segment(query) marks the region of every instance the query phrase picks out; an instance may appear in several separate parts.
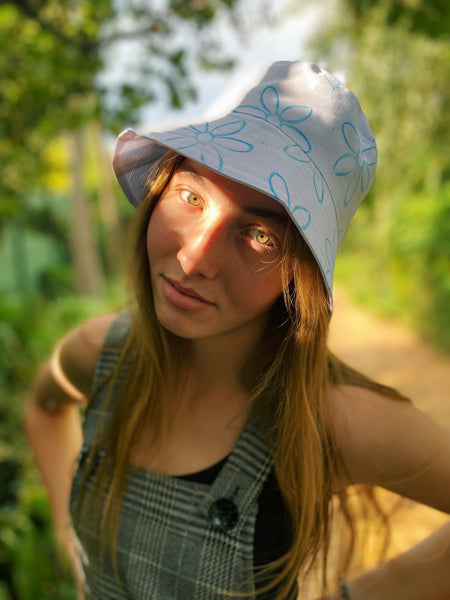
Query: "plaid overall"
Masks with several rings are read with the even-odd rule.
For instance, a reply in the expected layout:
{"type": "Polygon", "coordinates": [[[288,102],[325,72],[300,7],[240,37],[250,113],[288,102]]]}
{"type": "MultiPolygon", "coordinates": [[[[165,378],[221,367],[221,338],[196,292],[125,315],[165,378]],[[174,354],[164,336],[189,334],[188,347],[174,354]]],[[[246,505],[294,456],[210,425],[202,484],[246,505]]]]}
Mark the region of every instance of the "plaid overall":
{"type": "MultiPolygon", "coordinates": [[[[98,570],[91,569],[88,561],[85,566],[87,598],[98,600],[223,600],[228,592],[235,590],[253,573],[253,541],[259,494],[273,464],[267,449],[251,419],[213,484],[209,485],[139,469],[132,474],[121,511],[117,545],[119,582],[107,558],[98,570]]],[[[103,427],[115,402],[110,402],[106,416],[104,404],[107,392],[105,386],[93,400],[87,410],[84,428],[84,440],[72,488],[71,501],[72,509],[77,501],[86,457],[101,422],[103,427]]],[[[97,366],[94,382],[94,390],[108,376],[119,358],[122,346],[130,324],[128,314],[122,314],[114,322],[109,332],[97,366]]],[[[101,533],[96,522],[76,523],[78,539],[89,560],[90,549],[101,533]]],[[[246,583],[239,591],[254,591],[253,583],[246,583]]]]}

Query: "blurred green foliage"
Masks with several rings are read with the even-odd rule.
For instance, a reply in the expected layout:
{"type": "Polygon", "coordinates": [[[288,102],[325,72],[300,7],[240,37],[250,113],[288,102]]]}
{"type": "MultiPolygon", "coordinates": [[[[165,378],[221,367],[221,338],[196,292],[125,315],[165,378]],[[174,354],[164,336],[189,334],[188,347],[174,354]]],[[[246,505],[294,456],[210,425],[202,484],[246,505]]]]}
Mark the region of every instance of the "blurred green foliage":
{"type": "MultiPolygon", "coordinates": [[[[24,0],[0,3],[0,595],[0,600],[75,599],[75,592],[70,577],[58,559],[47,500],[31,461],[22,426],[26,390],[38,365],[48,356],[56,340],[84,318],[120,307],[125,299],[122,287],[113,283],[124,267],[108,272],[109,278],[101,298],[73,295],[73,268],[68,247],[71,222],[65,137],[67,131],[83,129],[95,121],[113,133],[138,120],[140,107],[163,93],[170,104],[177,107],[196,96],[190,78],[193,63],[206,68],[230,68],[233,59],[208,33],[208,26],[226,12],[239,23],[238,0],[168,0],[156,3],[113,3],[108,0],[63,3],[58,0],[24,0]],[[108,53],[136,40],[142,45],[133,47],[131,72],[111,83],[101,78],[108,53]]],[[[449,111],[450,49],[448,38],[450,15],[446,0],[340,0],[321,28],[315,46],[316,59],[345,74],[350,87],[357,93],[376,135],[381,154],[375,187],[356,215],[337,264],[337,281],[345,282],[355,295],[375,309],[407,321],[438,345],[450,350],[450,192],[449,111]]],[[[102,181],[93,171],[97,147],[92,147],[85,174],[94,231],[104,265],[111,233],[99,210],[102,181]]],[[[114,243],[123,256],[123,240],[117,236],[114,243]]],[[[129,219],[124,210],[119,216],[122,225],[129,219]]]]}
{"type": "Polygon", "coordinates": [[[432,343],[445,351],[450,351],[450,313],[448,309],[450,298],[450,185],[446,184],[434,194],[420,193],[402,198],[398,197],[391,211],[380,241],[374,231],[373,211],[359,210],[344,242],[336,268],[336,280],[344,283],[358,301],[380,314],[386,315],[411,327],[432,343]]]}
{"type": "Polygon", "coordinates": [[[450,145],[450,42],[450,6],[442,0],[340,0],[315,41],[316,51],[327,65],[343,73],[348,84],[360,100],[376,138],[379,151],[379,161],[374,187],[359,209],[345,239],[337,266],[337,281],[343,283],[358,298],[373,309],[400,319],[420,332],[433,343],[450,351],[450,320],[448,308],[450,304],[450,145]]]}
{"type": "Polygon", "coordinates": [[[48,169],[46,150],[50,143],[65,132],[79,128],[91,121],[100,121],[103,127],[115,133],[137,121],[140,107],[158,97],[165,98],[168,104],[179,107],[189,99],[195,98],[195,89],[191,82],[192,67],[203,62],[206,55],[211,68],[228,68],[232,63],[232,57],[217,41],[208,35],[208,28],[217,19],[235,12],[236,0],[168,0],[156,3],[97,1],[61,2],[57,0],[21,0],[0,3],[0,226],[26,208],[31,216],[32,209],[27,202],[27,193],[36,189],[48,169]],[[103,70],[116,57],[118,73],[106,79],[101,77],[103,70]],[[123,51],[123,42],[128,42],[128,50],[123,51]],[[188,45],[180,31],[189,37],[188,45]]]}
{"type": "MultiPolygon", "coordinates": [[[[28,449],[22,423],[27,389],[39,364],[49,355],[56,341],[85,318],[121,307],[124,296],[123,287],[114,285],[114,277],[123,270],[124,244],[120,236],[128,218],[124,210],[117,210],[118,228],[106,219],[103,192],[106,185],[99,157],[101,130],[96,134],[93,127],[101,123],[104,131],[115,133],[139,120],[140,108],[157,97],[164,98],[169,105],[180,107],[196,94],[190,77],[195,64],[211,69],[226,69],[232,65],[232,56],[209,33],[210,26],[225,15],[235,18],[237,0],[168,0],[156,3],[77,0],[73,3],[56,0],[22,0],[0,3],[0,600],[76,599],[72,578],[58,556],[48,502],[28,449]],[[88,213],[84,223],[93,230],[99,256],[109,277],[101,296],[74,295],[74,272],[71,233],[75,226],[71,211],[70,141],[87,130],[91,133],[80,158],[82,181],[88,213]],[[117,67],[116,76],[104,77],[105,66],[128,58],[128,64],[117,67]],[[115,269],[106,269],[110,256],[117,262],[115,269]],[[116,247],[109,257],[110,245],[116,247]]],[[[108,189],[109,200],[113,201],[114,189],[108,189]]]]}
{"type": "Polygon", "coordinates": [[[58,555],[47,497],[37,474],[32,465],[22,425],[27,388],[39,364],[49,355],[56,340],[78,323],[89,317],[111,309],[115,305],[114,295],[99,299],[62,296],[50,301],[37,292],[26,295],[3,297],[0,302],[0,600],[42,600],[51,598],[57,600],[75,600],[76,595],[70,574],[58,555]]]}
{"type": "Polygon", "coordinates": [[[3,459],[0,463],[0,483],[2,491],[0,506],[0,600],[11,600],[15,599],[32,600],[50,599],[59,600],[76,600],[76,594],[69,571],[62,563],[58,556],[51,523],[51,517],[47,498],[41,486],[32,486],[22,474],[20,465],[16,461],[3,459]]]}

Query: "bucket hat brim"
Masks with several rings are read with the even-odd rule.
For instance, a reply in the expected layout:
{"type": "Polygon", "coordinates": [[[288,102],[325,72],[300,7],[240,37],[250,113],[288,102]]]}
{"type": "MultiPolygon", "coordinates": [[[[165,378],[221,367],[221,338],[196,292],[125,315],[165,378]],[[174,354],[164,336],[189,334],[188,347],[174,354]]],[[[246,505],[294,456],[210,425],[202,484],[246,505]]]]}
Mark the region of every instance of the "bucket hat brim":
{"type": "Polygon", "coordinates": [[[372,183],[377,159],[377,152],[373,135],[356,97],[329,73],[310,63],[283,63],[273,64],[259,85],[252,89],[238,107],[220,119],[163,132],[155,132],[141,135],[128,128],[118,137],[113,164],[118,181],[130,202],[136,207],[140,202],[149,168],[169,149],[196,161],[229,178],[271,196],[283,205],[308,245],[319,266],[331,298],[335,258],[351,218],[372,183]]]}

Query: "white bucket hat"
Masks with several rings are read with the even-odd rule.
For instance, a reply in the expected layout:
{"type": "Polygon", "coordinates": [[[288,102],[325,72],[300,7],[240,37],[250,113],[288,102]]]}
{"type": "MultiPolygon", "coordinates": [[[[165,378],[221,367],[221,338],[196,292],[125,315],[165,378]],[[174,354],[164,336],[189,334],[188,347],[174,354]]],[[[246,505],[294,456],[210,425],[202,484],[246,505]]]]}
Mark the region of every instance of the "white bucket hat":
{"type": "Polygon", "coordinates": [[[118,180],[129,201],[135,206],[140,203],[148,170],[168,149],[172,149],[234,180],[263,192],[279,201],[286,209],[309,246],[320,268],[331,297],[335,258],[349,223],[358,206],[372,185],[377,161],[377,151],[374,137],[356,96],[327,71],[311,62],[275,62],[259,83],[247,93],[241,103],[227,115],[214,121],[182,127],[171,131],[139,135],[128,128],[117,139],[113,165],[118,180]]]}

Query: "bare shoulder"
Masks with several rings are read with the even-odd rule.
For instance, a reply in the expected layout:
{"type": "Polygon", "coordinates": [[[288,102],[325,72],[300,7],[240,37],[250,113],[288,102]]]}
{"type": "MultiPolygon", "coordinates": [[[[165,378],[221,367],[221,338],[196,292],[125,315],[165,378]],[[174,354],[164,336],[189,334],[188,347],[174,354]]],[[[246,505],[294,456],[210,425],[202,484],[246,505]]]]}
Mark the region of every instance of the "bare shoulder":
{"type": "Polygon", "coordinates": [[[328,398],[331,423],[335,436],[338,450],[342,457],[351,483],[373,483],[442,509],[448,510],[450,495],[449,485],[450,467],[450,433],[442,429],[428,416],[419,410],[410,402],[393,398],[365,388],[347,385],[335,385],[330,388],[328,398]]]}
{"type": "MultiPolygon", "coordinates": [[[[417,411],[409,401],[393,398],[370,389],[353,385],[337,384],[329,387],[328,400],[328,406],[332,424],[336,434],[343,443],[349,438],[355,443],[360,437],[365,440],[367,433],[360,434],[361,430],[365,430],[368,425],[386,425],[390,417],[407,418],[417,411]]],[[[371,431],[376,435],[380,433],[377,428],[370,427],[371,431]]]]}
{"type": "Polygon", "coordinates": [[[93,318],[85,322],[66,335],[57,346],[53,358],[53,372],[59,363],[62,373],[74,387],[86,396],[90,393],[95,370],[99,356],[104,344],[107,333],[117,315],[113,313],[93,318]]]}
{"type": "Polygon", "coordinates": [[[50,359],[44,363],[36,376],[30,391],[31,399],[48,412],[55,412],[64,406],[75,403],[86,403],[90,395],[97,362],[105,340],[106,335],[116,315],[111,314],[94,318],[85,322],[68,333],[56,346],[50,359]]]}

